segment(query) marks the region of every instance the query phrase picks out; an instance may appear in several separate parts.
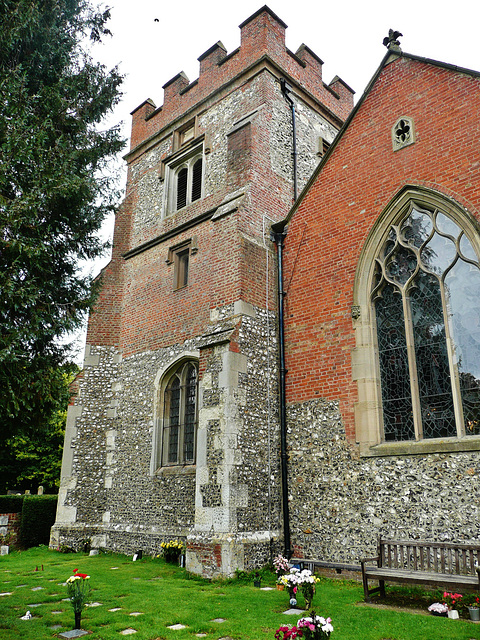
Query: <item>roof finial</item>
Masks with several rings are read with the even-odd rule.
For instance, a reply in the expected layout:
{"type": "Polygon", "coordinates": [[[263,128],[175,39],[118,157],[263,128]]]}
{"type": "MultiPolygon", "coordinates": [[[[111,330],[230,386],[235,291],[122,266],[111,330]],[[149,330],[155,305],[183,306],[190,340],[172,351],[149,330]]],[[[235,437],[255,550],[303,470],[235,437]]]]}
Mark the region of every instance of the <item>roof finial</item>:
{"type": "Polygon", "coordinates": [[[389,35],[383,39],[383,45],[387,47],[387,49],[395,51],[401,51],[400,43],[397,38],[404,35],[398,31],[394,31],[393,29],[389,29],[389,35]]]}

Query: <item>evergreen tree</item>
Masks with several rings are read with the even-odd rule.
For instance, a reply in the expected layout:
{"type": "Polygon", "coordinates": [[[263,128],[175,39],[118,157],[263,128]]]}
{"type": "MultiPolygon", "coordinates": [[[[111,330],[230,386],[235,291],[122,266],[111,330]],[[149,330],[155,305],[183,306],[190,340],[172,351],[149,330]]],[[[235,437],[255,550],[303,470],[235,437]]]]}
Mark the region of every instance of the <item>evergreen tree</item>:
{"type": "Polygon", "coordinates": [[[27,489],[35,494],[41,484],[47,493],[57,493],[59,485],[62,455],[68,405],[73,392],[72,384],[80,370],[75,364],[67,363],[58,369],[63,381],[55,398],[56,404],[50,416],[43,416],[44,424],[43,429],[27,435],[19,433],[4,441],[0,441],[0,494],[13,489],[20,490],[23,494],[27,489]]]}
{"type": "Polygon", "coordinates": [[[96,11],[87,0],[0,0],[0,388],[0,441],[17,433],[30,433],[47,423],[62,391],[63,377],[59,365],[66,357],[67,348],[57,338],[79,327],[95,298],[97,284],[78,270],[79,260],[96,258],[105,249],[97,233],[105,216],[114,208],[115,192],[106,165],[123,146],[118,127],[101,130],[100,123],[118,101],[122,78],[116,68],[110,71],[92,59],[87,49],[91,41],[98,41],[109,32],[106,26],[110,13],[96,11]]]}

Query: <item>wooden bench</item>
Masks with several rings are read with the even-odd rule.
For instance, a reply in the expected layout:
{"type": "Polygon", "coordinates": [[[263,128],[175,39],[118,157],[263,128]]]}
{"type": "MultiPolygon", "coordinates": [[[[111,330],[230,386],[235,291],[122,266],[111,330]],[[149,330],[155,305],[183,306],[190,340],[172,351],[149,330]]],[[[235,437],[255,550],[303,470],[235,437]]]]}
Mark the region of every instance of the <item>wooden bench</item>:
{"type": "Polygon", "coordinates": [[[366,603],[370,601],[370,594],[378,592],[385,597],[385,582],[395,582],[443,588],[447,591],[476,591],[480,592],[480,544],[463,544],[441,543],[425,541],[393,540],[379,539],[378,554],[375,558],[366,558],[361,561],[362,575],[365,598],[366,603]],[[369,590],[368,585],[368,580],[375,580],[379,582],[379,586],[369,590]],[[368,566],[368,562],[376,562],[375,566],[368,566]]]}

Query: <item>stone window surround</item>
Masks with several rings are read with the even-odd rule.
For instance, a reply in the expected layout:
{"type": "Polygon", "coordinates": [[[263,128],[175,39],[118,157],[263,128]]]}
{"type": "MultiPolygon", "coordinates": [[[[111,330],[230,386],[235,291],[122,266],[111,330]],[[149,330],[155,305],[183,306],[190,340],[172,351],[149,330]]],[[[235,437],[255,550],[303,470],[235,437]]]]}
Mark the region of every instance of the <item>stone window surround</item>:
{"type": "MultiPolygon", "coordinates": [[[[154,414],[152,440],[152,450],[150,468],[150,476],[175,475],[181,475],[187,473],[196,473],[196,464],[187,464],[162,466],[161,459],[163,428],[164,392],[172,373],[180,366],[188,361],[194,361],[198,365],[200,354],[199,350],[193,351],[183,351],[173,358],[160,369],[157,373],[154,382],[154,414]]],[[[197,389],[197,402],[198,404],[199,389],[197,389]]]]}
{"type": "Polygon", "coordinates": [[[167,258],[165,261],[167,265],[174,264],[173,287],[174,291],[184,288],[188,283],[188,271],[190,267],[189,260],[190,256],[195,255],[198,251],[197,237],[193,235],[193,237],[169,248],[167,258]],[[187,272],[184,272],[186,266],[187,272]]]}
{"type": "Polygon", "coordinates": [[[374,312],[370,296],[375,257],[386,238],[391,225],[401,216],[405,209],[412,200],[422,207],[434,207],[444,210],[463,230],[480,256],[480,233],[478,224],[466,210],[454,201],[431,189],[407,185],[393,199],[376,221],[368,236],[362,249],[355,274],[352,319],[356,341],[356,345],[352,352],[352,374],[358,388],[358,401],[354,406],[355,416],[356,440],[360,447],[360,456],[384,456],[422,454],[444,452],[480,450],[480,436],[469,436],[398,442],[382,442],[382,431],[380,375],[376,349],[374,312]]]}
{"type": "Polygon", "coordinates": [[[180,127],[174,132],[173,137],[173,147],[174,151],[177,151],[198,137],[198,118],[196,117],[180,127]]]}
{"type": "Polygon", "coordinates": [[[203,187],[205,175],[205,161],[204,140],[205,136],[201,135],[188,142],[177,151],[163,160],[162,165],[162,174],[164,174],[164,190],[162,212],[162,217],[168,217],[185,208],[177,209],[177,178],[178,174],[182,168],[187,168],[188,172],[187,202],[185,206],[188,207],[191,203],[191,183],[193,170],[193,166],[197,160],[202,159],[202,169],[201,188],[202,192],[199,199],[203,198],[203,187]]]}
{"type": "Polygon", "coordinates": [[[394,152],[416,143],[416,135],[414,121],[410,116],[400,116],[395,123],[391,130],[392,147],[394,152]],[[399,130],[402,130],[403,135],[399,135],[399,130]]]}

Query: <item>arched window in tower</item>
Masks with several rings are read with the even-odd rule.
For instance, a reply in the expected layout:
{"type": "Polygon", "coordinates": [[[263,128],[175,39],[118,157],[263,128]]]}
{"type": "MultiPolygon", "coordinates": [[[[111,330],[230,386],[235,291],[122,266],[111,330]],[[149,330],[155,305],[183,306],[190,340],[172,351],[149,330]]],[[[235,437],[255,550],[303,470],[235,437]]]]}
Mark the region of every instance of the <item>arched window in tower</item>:
{"type": "Polygon", "coordinates": [[[376,329],[377,361],[380,379],[383,423],[383,440],[388,441],[402,441],[480,435],[480,264],[475,249],[459,223],[439,208],[424,206],[411,202],[397,222],[389,227],[387,235],[376,257],[371,293],[376,329]]]}
{"type": "Polygon", "coordinates": [[[197,419],[197,363],[192,361],[186,361],[177,366],[168,376],[163,387],[163,423],[161,443],[161,454],[160,458],[162,466],[195,464],[197,419]]]}
{"type": "Polygon", "coordinates": [[[203,146],[198,147],[180,153],[180,158],[177,158],[166,166],[166,184],[165,207],[165,215],[171,214],[203,198],[204,165],[203,146]]]}

